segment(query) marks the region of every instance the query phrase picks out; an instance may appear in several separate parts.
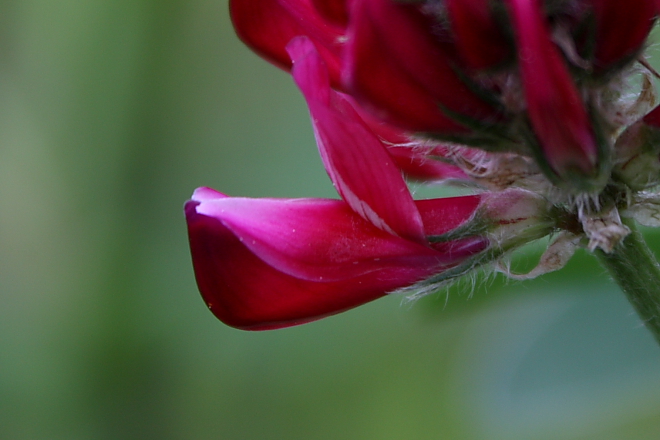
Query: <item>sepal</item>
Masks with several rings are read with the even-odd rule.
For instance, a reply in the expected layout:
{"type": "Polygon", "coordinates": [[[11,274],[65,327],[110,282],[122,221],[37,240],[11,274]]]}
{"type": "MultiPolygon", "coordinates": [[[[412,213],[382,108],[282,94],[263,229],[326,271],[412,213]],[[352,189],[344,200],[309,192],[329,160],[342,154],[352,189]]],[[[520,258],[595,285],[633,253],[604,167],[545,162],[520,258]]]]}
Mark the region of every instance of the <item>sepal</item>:
{"type": "Polygon", "coordinates": [[[556,224],[555,215],[549,207],[549,202],[544,198],[532,192],[520,189],[511,189],[500,192],[486,193],[482,195],[479,206],[470,219],[456,228],[439,235],[428,236],[430,242],[443,242],[463,239],[477,235],[487,236],[490,240],[504,247],[516,247],[529,236],[536,236],[539,230],[547,231],[553,229],[556,224]]]}
{"type": "Polygon", "coordinates": [[[660,194],[640,192],[632,195],[630,206],[621,212],[621,216],[632,218],[638,223],[644,226],[657,228],[660,227],[660,194]]]}
{"type": "Polygon", "coordinates": [[[430,241],[437,243],[448,242],[454,243],[479,237],[487,238],[488,245],[484,250],[466,259],[455,266],[408,287],[400,289],[397,293],[409,294],[414,298],[435,292],[477,271],[500,266],[509,253],[532,241],[539,239],[553,232],[557,227],[558,217],[544,198],[524,190],[512,189],[498,193],[490,193],[483,196],[479,206],[470,220],[456,228],[445,233],[429,237],[430,241]]]}
{"type": "Polygon", "coordinates": [[[496,267],[496,271],[503,274],[509,278],[520,281],[532,279],[542,275],[562,269],[568,262],[573,255],[580,244],[582,237],[571,232],[567,231],[560,231],[548,246],[541,257],[538,263],[533,269],[526,273],[513,273],[507,261],[500,261],[496,267]]]}
{"type": "Polygon", "coordinates": [[[592,251],[599,249],[608,254],[612,253],[613,251],[631,232],[630,228],[623,223],[616,205],[603,207],[599,212],[592,213],[584,211],[577,214],[582,225],[583,230],[588,240],[587,248],[592,251]]]}
{"type": "Polygon", "coordinates": [[[632,191],[640,191],[660,184],[660,107],[656,107],[649,114],[626,129],[618,138],[615,146],[616,158],[616,163],[613,169],[613,174],[616,179],[629,187],[632,191]]]}

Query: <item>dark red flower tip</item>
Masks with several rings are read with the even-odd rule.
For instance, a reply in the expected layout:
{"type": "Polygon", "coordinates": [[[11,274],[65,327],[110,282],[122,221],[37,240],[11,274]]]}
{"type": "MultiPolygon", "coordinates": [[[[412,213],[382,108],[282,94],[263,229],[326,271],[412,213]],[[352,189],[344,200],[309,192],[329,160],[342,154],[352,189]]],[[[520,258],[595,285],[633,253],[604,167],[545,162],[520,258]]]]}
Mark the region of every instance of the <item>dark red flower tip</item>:
{"type": "Polygon", "coordinates": [[[618,65],[623,61],[627,61],[641,49],[653,26],[658,13],[657,5],[654,1],[644,0],[589,0],[595,14],[596,24],[594,66],[597,73],[618,65]]]}
{"type": "Polygon", "coordinates": [[[445,110],[477,120],[497,120],[502,117],[497,110],[470,89],[456,70],[457,57],[453,52],[452,45],[442,41],[436,33],[437,27],[433,19],[421,11],[418,4],[380,0],[355,0],[351,6],[346,48],[344,54],[343,79],[346,90],[365,108],[389,123],[414,132],[468,132],[466,128],[447,115],[445,110]]]}
{"type": "Polygon", "coordinates": [[[492,6],[493,2],[489,0],[447,0],[446,5],[449,15],[450,23],[454,36],[455,43],[465,64],[472,69],[478,70],[492,68],[501,64],[509,58],[513,58],[514,50],[514,44],[503,33],[493,14],[492,6]]]}

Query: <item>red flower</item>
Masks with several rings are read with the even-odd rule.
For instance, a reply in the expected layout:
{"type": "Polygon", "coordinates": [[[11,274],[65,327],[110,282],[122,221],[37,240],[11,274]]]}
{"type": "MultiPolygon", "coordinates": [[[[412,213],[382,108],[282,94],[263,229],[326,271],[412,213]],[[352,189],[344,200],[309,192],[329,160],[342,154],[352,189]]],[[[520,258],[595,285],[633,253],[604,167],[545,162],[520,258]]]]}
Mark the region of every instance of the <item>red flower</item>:
{"type": "MultiPolygon", "coordinates": [[[[414,3],[394,0],[230,0],[230,10],[238,35],[259,54],[290,73],[307,101],[321,159],[342,200],[310,199],[253,199],[229,197],[208,188],[198,189],[185,207],[196,279],[202,295],[214,314],[229,325],[246,329],[267,329],[296,325],[346,310],[395,291],[428,292],[487,263],[511,274],[499,260],[518,247],[564,227],[530,276],[562,267],[581,238],[609,253],[628,233],[617,212],[622,200],[648,200],[638,193],[660,184],[659,110],[643,118],[653,97],[651,80],[645,78],[637,100],[623,98],[624,73],[642,49],[658,11],[657,0],[562,0],[432,0],[414,3]],[[458,179],[491,192],[471,196],[414,201],[403,176],[426,180],[458,179]]],[[[657,214],[644,207],[631,214],[648,219],[657,214]]]]}

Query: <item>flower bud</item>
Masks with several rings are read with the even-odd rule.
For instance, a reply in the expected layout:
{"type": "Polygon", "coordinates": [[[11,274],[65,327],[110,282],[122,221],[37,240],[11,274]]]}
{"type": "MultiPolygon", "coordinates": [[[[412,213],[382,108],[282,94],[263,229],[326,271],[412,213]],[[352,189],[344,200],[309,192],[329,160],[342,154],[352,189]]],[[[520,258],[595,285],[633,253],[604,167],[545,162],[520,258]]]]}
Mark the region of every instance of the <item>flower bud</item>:
{"type": "Polygon", "coordinates": [[[642,0],[589,0],[594,12],[596,25],[593,61],[595,73],[602,73],[626,64],[638,54],[653,26],[657,12],[657,6],[654,1],[642,0]]]}
{"type": "Polygon", "coordinates": [[[551,179],[557,182],[568,182],[582,190],[589,186],[589,181],[595,178],[598,171],[598,149],[588,113],[577,88],[557,47],[551,41],[550,32],[543,16],[538,2],[527,0],[508,0],[511,17],[514,26],[518,51],[518,59],[528,116],[540,149],[537,153],[541,165],[547,164],[547,173],[551,179]]]}

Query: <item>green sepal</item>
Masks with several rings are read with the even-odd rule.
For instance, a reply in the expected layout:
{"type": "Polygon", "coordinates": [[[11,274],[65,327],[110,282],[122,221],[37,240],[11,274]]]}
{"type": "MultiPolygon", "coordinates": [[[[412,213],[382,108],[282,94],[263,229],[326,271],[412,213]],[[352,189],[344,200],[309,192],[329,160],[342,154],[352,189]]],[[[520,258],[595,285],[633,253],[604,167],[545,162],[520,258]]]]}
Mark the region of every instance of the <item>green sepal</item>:
{"type": "Polygon", "coordinates": [[[501,137],[490,136],[479,133],[466,134],[426,132],[419,132],[415,134],[422,138],[433,140],[446,143],[458,144],[470,147],[478,148],[485,151],[492,152],[519,152],[520,146],[508,141],[504,141],[501,137]]]}
{"type": "Polygon", "coordinates": [[[634,191],[642,191],[658,185],[660,181],[660,128],[650,126],[638,121],[624,132],[617,140],[615,147],[617,153],[623,152],[625,147],[632,147],[633,151],[626,151],[623,160],[619,160],[614,167],[612,175],[614,181],[625,185],[634,191]],[[629,133],[634,133],[632,138],[629,133]]]}
{"type": "Polygon", "coordinates": [[[429,237],[430,242],[440,242],[460,239],[478,235],[486,236],[490,243],[489,247],[483,251],[457,265],[410,286],[394,292],[417,296],[435,292],[464,277],[476,270],[487,268],[510,252],[528,243],[550,234],[557,230],[557,223],[558,219],[551,216],[545,217],[534,224],[521,228],[520,233],[498,243],[497,230],[501,225],[496,222],[488,222],[487,219],[477,213],[472,221],[445,234],[429,237]]]}
{"type": "Polygon", "coordinates": [[[488,249],[465,261],[460,264],[430,277],[411,286],[397,290],[395,293],[408,295],[419,296],[434,293],[465,276],[480,268],[482,268],[494,262],[503,256],[505,252],[502,248],[494,247],[488,249]]]}
{"type": "Polygon", "coordinates": [[[490,222],[479,213],[476,213],[472,219],[453,229],[443,234],[427,236],[427,240],[431,243],[439,243],[463,239],[468,237],[481,236],[485,235],[493,226],[492,222],[490,222]]]}

